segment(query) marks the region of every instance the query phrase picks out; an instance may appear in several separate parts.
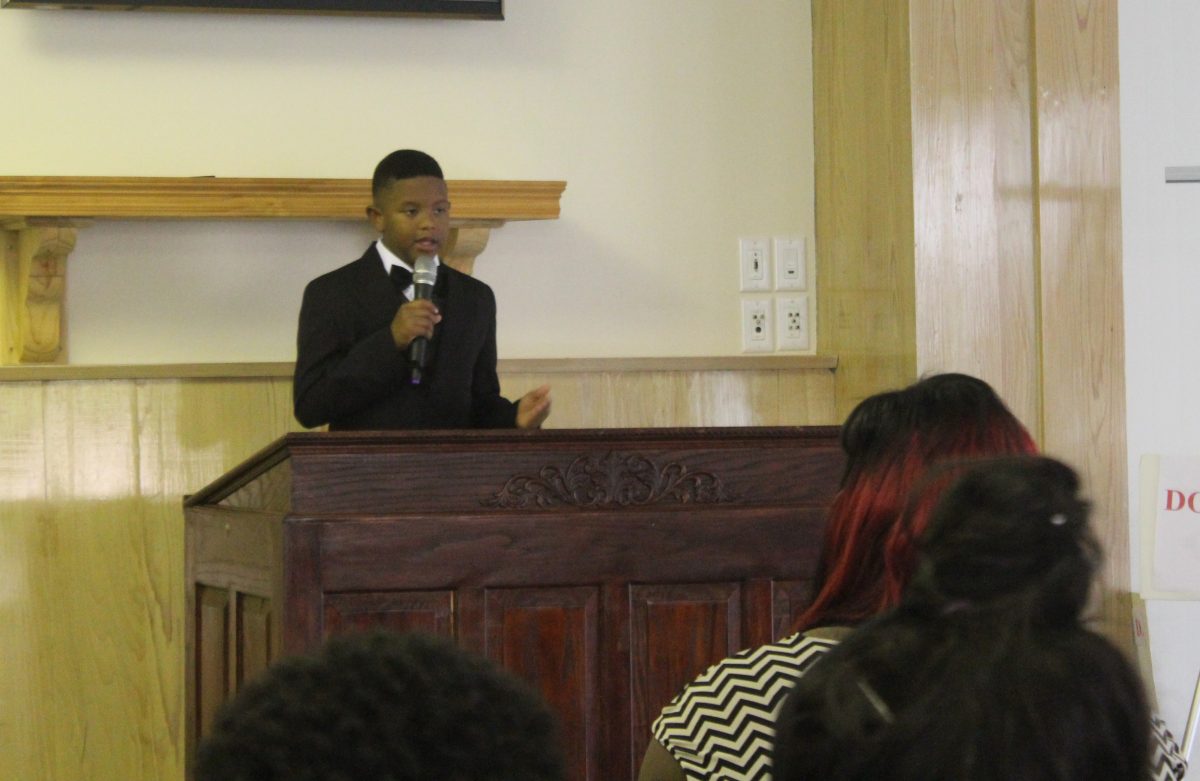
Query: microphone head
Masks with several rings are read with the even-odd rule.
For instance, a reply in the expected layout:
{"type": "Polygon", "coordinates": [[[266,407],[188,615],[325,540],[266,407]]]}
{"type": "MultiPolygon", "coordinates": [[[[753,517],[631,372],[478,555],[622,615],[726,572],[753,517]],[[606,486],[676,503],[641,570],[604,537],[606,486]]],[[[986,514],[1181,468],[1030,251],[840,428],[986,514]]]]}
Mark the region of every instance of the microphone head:
{"type": "Polygon", "coordinates": [[[416,286],[427,285],[431,287],[436,283],[437,267],[437,263],[435,257],[431,255],[421,255],[416,258],[414,265],[413,282],[416,286]]]}

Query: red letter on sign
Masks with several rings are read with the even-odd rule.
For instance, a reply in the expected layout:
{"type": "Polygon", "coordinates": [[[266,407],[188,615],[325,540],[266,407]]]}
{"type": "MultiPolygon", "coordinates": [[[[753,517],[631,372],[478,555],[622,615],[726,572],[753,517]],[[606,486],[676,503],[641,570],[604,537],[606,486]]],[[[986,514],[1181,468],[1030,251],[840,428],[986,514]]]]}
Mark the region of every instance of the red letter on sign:
{"type": "Polygon", "coordinates": [[[1184,505],[1184,496],[1182,492],[1172,489],[1167,489],[1167,497],[1165,510],[1170,511],[1176,511],[1182,509],[1184,505]]]}

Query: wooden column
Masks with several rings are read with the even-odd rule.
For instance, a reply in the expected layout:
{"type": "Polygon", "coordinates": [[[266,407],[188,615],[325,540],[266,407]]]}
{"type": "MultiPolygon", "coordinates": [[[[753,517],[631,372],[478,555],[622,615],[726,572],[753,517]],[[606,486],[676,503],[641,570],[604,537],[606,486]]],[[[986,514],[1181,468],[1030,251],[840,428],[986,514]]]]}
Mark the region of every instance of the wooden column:
{"type": "Polygon", "coordinates": [[[1094,523],[1106,547],[1104,624],[1112,637],[1130,648],[1127,484],[1125,430],[1116,0],[1040,3],[1033,0],[814,0],[814,45],[819,321],[821,349],[838,353],[837,406],[842,416],[862,397],[934,371],[964,371],[988,380],[1035,435],[1045,451],[1076,466],[1095,505],[1094,523]]]}
{"type": "Polygon", "coordinates": [[[909,383],[916,377],[914,246],[912,133],[908,61],[908,0],[813,0],[815,164],[819,343],[821,353],[840,356],[835,381],[839,421],[864,397],[880,390],[909,383]]]}
{"type": "Polygon", "coordinates": [[[913,191],[915,226],[916,330],[917,368],[920,373],[948,370],[964,371],[989,381],[1036,437],[1041,432],[1038,328],[1035,191],[1031,91],[1032,66],[1032,8],[1027,0],[922,0],[911,3],[913,191]]]}
{"type": "Polygon", "coordinates": [[[1035,3],[1037,146],[1041,337],[1045,450],[1072,462],[1086,478],[1086,489],[1094,503],[1094,524],[1106,551],[1101,580],[1105,583],[1104,619],[1115,639],[1132,646],[1129,600],[1129,522],[1126,435],[1124,319],[1123,311],[1120,175],[1117,0],[1080,0],[1068,4],[1035,3]]]}

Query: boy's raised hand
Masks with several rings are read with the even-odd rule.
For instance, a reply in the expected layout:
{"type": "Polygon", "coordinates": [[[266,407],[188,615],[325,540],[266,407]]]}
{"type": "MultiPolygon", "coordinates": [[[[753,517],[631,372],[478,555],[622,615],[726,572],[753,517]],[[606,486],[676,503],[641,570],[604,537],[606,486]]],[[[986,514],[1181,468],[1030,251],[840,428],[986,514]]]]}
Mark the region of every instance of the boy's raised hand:
{"type": "Polygon", "coordinates": [[[414,339],[421,337],[432,338],[435,325],[440,322],[441,316],[436,306],[430,300],[417,300],[404,303],[397,311],[390,326],[393,339],[398,349],[405,350],[414,339]]]}
{"type": "Polygon", "coordinates": [[[549,415],[551,406],[550,391],[550,385],[543,385],[525,394],[519,401],[516,418],[516,427],[523,429],[539,428],[549,415]]]}

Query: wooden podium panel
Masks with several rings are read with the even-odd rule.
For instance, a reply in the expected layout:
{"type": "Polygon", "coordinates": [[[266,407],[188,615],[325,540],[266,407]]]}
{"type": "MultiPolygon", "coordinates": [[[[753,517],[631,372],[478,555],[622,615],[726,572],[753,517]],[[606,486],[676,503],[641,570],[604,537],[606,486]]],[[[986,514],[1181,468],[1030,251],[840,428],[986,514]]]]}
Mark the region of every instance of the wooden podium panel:
{"type": "Polygon", "coordinates": [[[834,494],[843,463],[835,427],[767,428],[422,432],[290,433],[185,501],[188,596],[188,733],[191,746],[221,702],[279,654],[312,650],[330,635],[379,625],[447,636],[532,682],[560,719],[571,779],[633,779],[658,710],[704,668],[735,651],[780,637],[807,601],[827,508],[834,494]]]}

